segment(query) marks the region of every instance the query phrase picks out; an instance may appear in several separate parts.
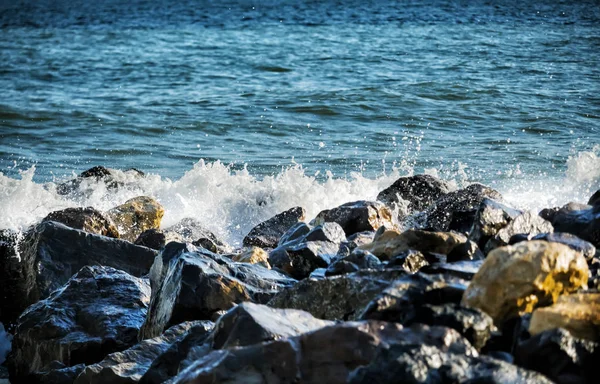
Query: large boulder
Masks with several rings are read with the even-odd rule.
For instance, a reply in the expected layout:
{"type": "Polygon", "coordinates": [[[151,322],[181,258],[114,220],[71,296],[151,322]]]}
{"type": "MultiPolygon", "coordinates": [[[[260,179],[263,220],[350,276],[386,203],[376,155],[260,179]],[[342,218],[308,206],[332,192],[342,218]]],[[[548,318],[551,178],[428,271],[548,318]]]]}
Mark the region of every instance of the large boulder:
{"type": "Polygon", "coordinates": [[[98,266],[86,266],[73,276],[64,287],[52,293],[50,297],[31,306],[19,318],[9,360],[12,382],[26,382],[29,375],[39,371],[45,371],[46,366],[55,361],[70,367],[80,364],[92,364],[102,360],[109,353],[124,350],[136,343],[139,330],[144,321],[150,296],[150,288],[145,281],[113,268],[98,266]]]}
{"type": "Polygon", "coordinates": [[[279,240],[284,233],[294,225],[305,220],[305,210],[301,207],[294,207],[275,216],[264,222],[261,222],[250,231],[243,240],[243,245],[248,247],[253,246],[257,246],[263,248],[276,248],[279,240]]]}
{"type": "Polygon", "coordinates": [[[556,301],[559,295],[572,292],[587,285],[588,275],[588,267],[585,260],[581,254],[562,244],[542,241],[529,241],[499,248],[489,253],[482,266],[475,275],[462,300],[463,305],[479,308],[491,315],[497,325],[501,325],[506,320],[517,315],[530,312],[537,307],[549,305],[556,301]]]}
{"type": "Polygon", "coordinates": [[[442,180],[429,175],[422,174],[408,177],[402,177],[398,179],[389,187],[380,192],[377,196],[377,200],[392,206],[402,201],[408,202],[408,211],[422,211],[428,207],[445,194],[451,191],[449,184],[442,180]]]}
{"type": "Polygon", "coordinates": [[[82,208],[68,208],[58,211],[50,212],[41,222],[52,221],[59,222],[71,228],[78,229],[91,233],[115,238],[119,238],[120,236],[116,226],[112,220],[106,215],[97,210],[92,207],[82,208]]]}
{"type": "Polygon", "coordinates": [[[383,260],[388,260],[394,256],[409,250],[416,250],[416,251],[442,254],[446,255],[451,252],[454,247],[467,241],[466,236],[453,232],[432,232],[414,229],[410,229],[401,233],[394,230],[377,231],[372,243],[360,246],[359,249],[370,252],[376,256],[383,260]]]}
{"type": "Polygon", "coordinates": [[[356,201],[344,204],[338,207],[322,211],[317,215],[312,224],[316,225],[320,225],[326,222],[336,222],[342,227],[346,235],[346,237],[358,232],[369,231],[374,231],[383,226],[390,228],[396,227],[396,221],[393,217],[391,211],[385,204],[375,201],[356,201]]]}
{"type": "Polygon", "coordinates": [[[438,231],[446,231],[467,228],[467,232],[472,226],[478,209],[484,198],[496,200],[502,200],[501,194],[495,190],[480,184],[472,184],[467,187],[458,191],[450,192],[437,199],[433,206],[427,209],[427,221],[426,226],[431,229],[438,231]]]}
{"type": "Polygon", "coordinates": [[[142,339],[155,337],[161,334],[165,328],[184,321],[199,320],[209,320],[217,311],[230,309],[237,303],[248,301],[264,303],[283,288],[291,285],[296,281],[276,272],[255,264],[237,263],[225,257],[188,244],[172,242],[168,244],[156,258],[150,274],[152,296],[147,318],[140,335],[142,339]]]}
{"type": "Polygon", "coordinates": [[[11,322],[28,306],[44,298],[67,282],[78,270],[87,265],[100,265],[109,266],[139,277],[148,273],[157,253],[149,248],[136,246],[126,241],[93,234],[70,228],[62,224],[53,222],[45,222],[32,227],[18,242],[16,234],[7,237],[7,242],[0,241],[0,250],[5,249],[4,256],[1,261],[0,298],[0,321],[11,322]]]}
{"type": "Polygon", "coordinates": [[[600,293],[580,293],[559,297],[556,303],[551,306],[537,309],[533,312],[530,323],[529,332],[533,335],[555,328],[562,328],[567,329],[574,337],[596,341],[600,341],[600,293]]]}
{"type": "Polygon", "coordinates": [[[268,305],[277,308],[290,308],[304,310],[318,318],[330,320],[354,320],[358,318],[366,305],[389,285],[394,279],[407,274],[403,269],[389,269],[385,270],[363,270],[353,273],[318,279],[309,278],[299,282],[295,285],[282,291],[270,300],[268,305]]]}
{"type": "Polygon", "coordinates": [[[469,233],[469,239],[475,242],[482,249],[485,247],[486,243],[513,220],[523,212],[514,209],[492,199],[484,198],[481,202],[477,211],[473,225],[469,233]]]}
{"type": "Polygon", "coordinates": [[[595,206],[588,208],[575,210],[563,208],[554,214],[551,221],[555,231],[558,232],[564,232],[573,234],[584,240],[588,241],[597,247],[600,247],[600,205],[596,204],[595,206]]]}
{"type": "Polygon", "coordinates": [[[122,238],[132,242],[136,240],[141,233],[148,229],[156,229],[160,227],[160,224],[165,211],[161,204],[153,198],[146,196],[140,196],[128,200],[123,204],[113,208],[106,213],[114,222],[117,226],[122,238]]]}
{"type": "Polygon", "coordinates": [[[538,234],[549,233],[553,232],[554,229],[551,223],[545,220],[531,210],[516,217],[508,224],[503,228],[498,231],[496,235],[489,240],[485,246],[485,252],[487,253],[496,248],[510,244],[512,238],[516,235],[526,235],[527,238],[531,238],[538,234]]]}
{"type": "Polygon", "coordinates": [[[554,232],[556,233],[542,233],[533,237],[532,240],[542,240],[550,242],[555,242],[567,245],[572,249],[582,254],[584,258],[588,261],[588,265],[591,263],[596,254],[596,247],[590,243],[572,234],[566,233],[554,232]]]}

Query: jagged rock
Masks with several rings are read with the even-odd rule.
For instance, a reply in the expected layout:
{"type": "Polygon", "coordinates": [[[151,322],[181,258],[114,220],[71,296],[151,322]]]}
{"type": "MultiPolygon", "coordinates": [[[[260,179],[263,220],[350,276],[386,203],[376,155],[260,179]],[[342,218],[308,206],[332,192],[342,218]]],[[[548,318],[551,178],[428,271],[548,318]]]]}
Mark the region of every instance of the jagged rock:
{"type": "Polygon", "coordinates": [[[16,238],[6,249],[11,253],[2,260],[0,287],[0,312],[2,316],[1,321],[9,324],[28,306],[44,298],[67,282],[78,270],[87,265],[101,265],[113,267],[138,277],[148,273],[157,252],[145,247],[136,246],[126,241],[93,234],[70,228],[57,222],[44,222],[33,227],[25,234],[15,250],[16,238]]]}
{"type": "Polygon", "coordinates": [[[340,243],[340,248],[338,251],[338,256],[342,257],[346,257],[350,255],[355,249],[362,245],[368,244],[372,242],[375,234],[375,232],[371,231],[367,231],[363,232],[359,232],[347,237],[346,240],[340,243]]]}
{"type": "Polygon", "coordinates": [[[447,262],[450,263],[464,261],[482,260],[486,257],[474,241],[469,240],[464,243],[459,244],[454,247],[447,255],[447,262]]]}
{"type": "Polygon", "coordinates": [[[277,247],[279,239],[291,227],[299,222],[304,221],[306,212],[303,207],[294,207],[273,217],[268,220],[257,225],[249,232],[243,240],[243,246],[256,246],[264,248],[273,248],[277,247]]]}
{"type": "MultiPolygon", "coordinates": [[[[437,231],[447,231],[453,229],[451,226],[454,216],[459,216],[467,214],[474,219],[476,212],[484,198],[498,200],[502,200],[501,194],[493,189],[487,187],[480,184],[471,184],[466,188],[456,191],[447,193],[435,201],[434,205],[427,209],[427,221],[426,226],[437,231]]],[[[470,226],[466,223],[461,223],[462,225],[471,228],[473,221],[470,226]]]]}
{"type": "Polygon", "coordinates": [[[333,209],[321,211],[314,220],[314,225],[320,225],[326,222],[336,222],[342,227],[346,235],[346,237],[358,232],[369,231],[374,231],[383,226],[391,228],[395,227],[396,223],[392,216],[391,210],[387,206],[380,202],[374,201],[356,201],[347,203],[333,209]]]}
{"type": "Polygon", "coordinates": [[[422,211],[432,204],[443,195],[451,191],[449,184],[442,180],[429,175],[422,174],[408,177],[402,177],[398,179],[389,187],[380,192],[377,196],[377,200],[385,203],[389,205],[397,204],[401,199],[409,203],[408,209],[411,211],[422,211]]]}
{"type": "Polygon", "coordinates": [[[293,226],[287,231],[282,235],[278,243],[278,246],[281,246],[285,244],[297,241],[302,238],[311,231],[310,226],[303,222],[300,222],[293,226]]]}
{"type": "Polygon", "coordinates": [[[126,201],[125,203],[109,210],[107,214],[114,222],[117,226],[122,238],[132,242],[136,240],[141,233],[148,229],[156,229],[160,227],[161,220],[164,215],[164,209],[160,203],[151,197],[144,196],[140,196],[126,201]]]}
{"type": "Polygon", "coordinates": [[[373,254],[383,260],[388,260],[394,256],[409,250],[415,250],[424,253],[435,253],[447,255],[456,246],[467,241],[467,239],[464,235],[452,232],[433,232],[411,229],[401,233],[394,230],[378,231],[375,236],[372,243],[358,247],[373,254]]]}
{"type": "Polygon", "coordinates": [[[325,274],[326,276],[330,276],[347,273],[355,272],[361,269],[374,269],[381,268],[382,264],[378,258],[368,252],[358,250],[345,257],[337,260],[329,266],[325,274]]]}
{"type": "Polygon", "coordinates": [[[556,233],[544,233],[534,236],[531,240],[542,240],[550,242],[554,242],[564,244],[568,246],[572,249],[582,254],[584,258],[588,261],[588,266],[596,254],[596,247],[590,243],[577,237],[577,236],[567,233],[562,233],[558,232],[556,233]]]}
{"type": "Polygon", "coordinates": [[[85,208],[68,208],[58,211],[50,212],[41,222],[52,221],[59,222],[69,227],[91,233],[119,239],[120,236],[116,226],[110,218],[92,207],[85,208]]]}
{"type": "Polygon", "coordinates": [[[479,206],[471,229],[469,235],[469,239],[475,242],[479,247],[483,249],[488,241],[498,233],[501,229],[505,227],[513,220],[523,212],[512,208],[491,199],[484,198],[479,206]]]}
{"type": "Polygon", "coordinates": [[[207,342],[214,327],[214,323],[210,321],[197,321],[187,332],[184,336],[177,340],[165,351],[155,358],[146,372],[141,378],[139,384],[161,384],[166,382],[171,378],[177,375],[186,366],[185,360],[192,350],[203,345],[208,353],[210,343],[207,342]]]}
{"type": "Polygon", "coordinates": [[[498,326],[511,317],[524,313],[531,312],[534,308],[551,304],[556,301],[559,295],[575,291],[581,287],[586,286],[588,277],[588,267],[583,256],[563,244],[540,241],[528,241],[509,246],[498,248],[490,252],[465,293],[462,301],[463,305],[479,308],[488,313],[498,326]]]}
{"type": "Polygon", "coordinates": [[[509,244],[512,237],[518,234],[526,234],[530,238],[541,233],[550,233],[554,231],[552,224],[531,211],[529,211],[518,216],[503,228],[498,231],[496,235],[487,242],[485,246],[485,252],[488,253],[492,250],[499,247],[504,246],[509,244]]]}
{"type": "Polygon", "coordinates": [[[231,308],[234,304],[249,301],[260,303],[266,302],[281,289],[292,284],[294,280],[288,278],[281,274],[258,265],[234,262],[225,257],[188,244],[172,242],[166,245],[162,252],[156,258],[151,270],[150,277],[152,289],[152,295],[148,315],[140,334],[142,339],[159,336],[166,327],[186,321],[210,319],[215,312],[231,308]]]}
{"type": "Polygon", "coordinates": [[[79,364],[90,364],[100,361],[109,353],[126,349],[137,342],[137,334],[144,320],[150,296],[150,288],[145,281],[113,268],[100,266],[86,266],[73,276],[64,287],[52,293],[50,297],[31,306],[19,318],[9,362],[12,381],[26,380],[29,375],[38,371],[43,372],[48,364],[57,361],[69,367],[79,364]]]}
{"type": "Polygon", "coordinates": [[[333,243],[338,244],[346,240],[345,232],[342,227],[338,224],[334,222],[326,222],[322,224],[315,227],[308,233],[304,237],[304,241],[310,242],[311,241],[321,241],[333,243]]]}
{"type": "Polygon", "coordinates": [[[145,374],[152,363],[157,357],[168,350],[170,346],[186,333],[192,326],[202,325],[201,322],[186,322],[170,328],[161,335],[152,339],[144,340],[130,348],[120,352],[113,353],[107,356],[102,361],[87,366],[71,383],[76,384],[103,384],[107,383],[116,384],[133,384],[139,382],[142,376],[145,374]]]}
{"type": "Polygon", "coordinates": [[[206,228],[198,221],[192,218],[185,218],[177,223],[163,230],[166,232],[172,232],[178,234],[182,240],[171,240],[174,241],[189,242],[197,246],[202,247],[212,252],[222,254],[226,254],[232,251],[231,247],[220,239],[212,232],[206,228]]]}
{"type": "Polygon", "coordinates": [[[175,232],[171,231],[166,231],[158,229],[148,229],[141,233],[138,237],[134,242],[134,244],[147,247],[152,249],[159,250],[163,248],[166,244],[172,241],[182,242],[183,238],[175,232]]]}
{"type": "Polygon", "coordinates": [[[600,189],[599,189],[590,197],[587,203],[588,205],[593,206],[600,205],[600,189]]]}
{"type": "Polygon", "coordinates": [[[96,166],[82,172],[77,178],[57,185],[57,193],[61,195],[66,195],[72,193],[79,188],[81,184],[83,179],[89,179],[98,180],[106,178],[111,175],[111,171],[103,166],[96,166]]]}
{"type": "Polygon", "coordinates": [[[537,309],[533,312],[530,323],[529,332],[533,335],[555,328],[562,328],[566,329],[574,336],[578,338],[594,341],[600,341],[600,293],[580,293],[570,295],[560,296],[556,303],[551,306],[537,309]]]}
{"type": "Polygon", "coordinates": [[[346,383],[351,371],[370,362],[377,353],[377,349],[385,349],[392,345],[415,344],[437,346],[441,352],[448,353],[476,354],[472,347],[454,331],[446,328],[420,326],[404,330],[400,325],[377,322],[367,322],[351,323],[347,322],[326,327],[291,338],[253,345],[242,348],[215,351],[197,360],[174,379],[174,383],[200,382],[205,383],[220,383],[226,381],[230,383],[269,383],[273,382],[290,383],[346,383]]]}
{"type": "Polygon", "coordinates": [[[289,288],[285,289],[274,297],[267,305],[276,308],[290,308],[304,310],[321,319],[334,320],[353,320],[357,319],[365,306],[377,295],[381,292],[395,279],[406,274],[405,270],[397,269],[389,269],[385,270],[363,270],[353,273],[329,277],[322,279],[306,279],[289,288]]]}
{"type": "Polygon", "coordinates": [[[411,250],[407,250],[391,258],[386,266],[387,267],[400,267],[410,273],[414,273],[418,272],[422,268],[430,264],[430,262],[435,262],[432,256],[436,256],[435,255],[428,253],[425,254],[419,251],[411,250]]]}
{"type": "Polygon", "coordinates": [[[32,270],[27,271],[30,273],[24,273],[20,255],[18,251],[18,245],[21,234],[17,232],[9,230],[0,230],[0,323],[6,324],[7,328],[11,327],[13,321],[16,320],[29,303],[24,301],[27,299],[27,288],[35,286],[35,276],[32,270]]]}
{"type": "Polygon", "coordinates": [[[596,247],[600,247],[600,205],[596,204],[594,207],[576,210],[570,209],[560,209],[552,218],[552,223],[555,232],[563,232],[570,233],[582,239],[590,242],[596,247]]]}
{"type": "Polygon", "coordinates": [[[38,384],[72,384],[77,377],[83,370],[85,368],[85,364],[78,364],[74,366],[67,366],[57,361],[55,361],[44,367],[42,371],[36,372],[28,377],[28,381],[38,384]]]}
{"type": "Polygon", "coordinates": [[[240,254],[237,254],[232,257],[232,260],[238,262],[254,264],[258,264],[268,269],[272,269],[268,261],[269,256],[267,252],[261,248],[257,247],[253,247],[246,250],[240,254]]]}
{"type": "Polygon", "coordinates": [[[518,345],[515,351],[515,362],[519,365],[543,374],[558,384],[573,384],[577,383],[586,384],[596,383],[598,379],[598,364],[600,360],[600,344],[585,340],[576,339],[567,331],[563,329],[553,329],[541,333],[518,345]]]}
{"type": "Polygon", "coordinates": [[[466,261],[460,261],[451,263],[441,262],[424,266],[420,271],[427,274],[443,274],[447,276],[452,276],[471,281],[483,264],[483,260],[468,260],[466,261]]]}

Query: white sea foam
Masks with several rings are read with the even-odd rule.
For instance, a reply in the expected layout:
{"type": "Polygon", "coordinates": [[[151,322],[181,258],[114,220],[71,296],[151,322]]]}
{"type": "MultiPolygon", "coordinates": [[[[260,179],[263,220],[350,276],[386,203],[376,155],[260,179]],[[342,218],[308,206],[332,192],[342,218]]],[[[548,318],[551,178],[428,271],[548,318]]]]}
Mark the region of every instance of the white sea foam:
{"type": "MultiPolygon", "coordinates": [[[[101,181],[87,180],[79,187],[86,192],[80,197],[67,197],[56,194],[56,183],[39,184],[34,182],[35,167],[21,172],[19,180],[0,175],[0,227],[22,230],[41,219],[50,212],[72,206],[92,206],[100,210],[107,210],[135,196],[144,195],[153,196],[164,205],[166,213],[163,219],[163,227],[169,226],[186,217],[194,217],[226,241],[238,246],[245,234],[256,224],[280,212],[295,206],[303,206],[307,211],[308,220],[320,211],[351,201],[362,199],[374,199],[378,193],[399,177],[412,174],[412,168],[401,165],[384,175],[374,178],[365,177],[359,173],[354,173],[348,178],[337,178],[329,173],[324,181],[307,174],[301,166],[297,165],[284,169],[277,175],[260,178],[251,175],[246,169],[234,170],[219,162],[207,163],[200,160],[177,181],[151,174],[141,178],[130,172],[115,171],[115,176],[124,186],[115,191],[101,181]]],[[[590,195],[600,187],[600,147],[593,151],[579,153],[568,159],[566,174],[561,178],[543,176],[533,177],[512,171],[511,176],[488,180],[487,184],[499,190],[510,204],[520,208],[538,210],[543,208],[562,205],[570,201],[586,202],[590,195]]],[[[476,181],[486,183],[486,180],[471,180],[464,165],[458,164],[457,169],[450,173],[432,169],[425,171],[451,181],[457,188],[476,181]]]]}

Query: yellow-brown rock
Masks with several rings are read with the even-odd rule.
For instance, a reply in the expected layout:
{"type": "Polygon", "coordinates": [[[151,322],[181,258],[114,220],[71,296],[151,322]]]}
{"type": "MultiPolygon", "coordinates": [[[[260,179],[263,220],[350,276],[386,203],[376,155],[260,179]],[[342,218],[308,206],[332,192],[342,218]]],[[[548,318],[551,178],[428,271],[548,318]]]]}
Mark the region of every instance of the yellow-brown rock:
{"type": "Polygon", "coordinates": [[[506,320],[514,316],[533,311],[537,307],[547,306],[557,301],[559,295],[573,292],[581,287],[587,287],[588,271],[588,266],[582,255],[563,244],[540,241],[520,242],[513,246],[500,247],[490,252],[463,295],[462,304],[471,307],[479,308],[489,314],[494,320],[496,325],[500,325],[506,320]]]}
{"type": "Polygon", "coordinates": [[[107,213],[117,226],[122,238],[131,242],[135,241],[140,234],[146,230],[159,228],[164,212],[164,208],[153,198],[145,196],[140,196],[129,200],[123,204],[111,209],[107,213]]]}
{"type": "Polygon", "coordinates": [[[261,248],[257,247],[253,247],[244,251],[243,253],[233,256],[233,261],[240,262],[263,265],[265,268],[272,269],[268,261],[268,253],[261,248]]]}
{"type": "Polygon", "coordinates": [[[596,341],[600,340],[600,293],[581,293],[570,295],[560,296],[555,304],[549,307],[539,308],[534,311],[530,323],[529,332],[533,335],[555,328],[566,328],[574,337],[596,341]]]}
{"type": "Polygon", "coordinates": [[[422,252],[430,252],[434,253],[447,254],[457,245],[466,242],[467,238],[462,234],[451,232],[432,232],[412,229],[401,233],[394,230],[387,230],[378,232],[374,238],[372,243],[363,245],[358,248],[370,252],[381,259],[386,260],[407,250],[416,250],[422,252]]]}

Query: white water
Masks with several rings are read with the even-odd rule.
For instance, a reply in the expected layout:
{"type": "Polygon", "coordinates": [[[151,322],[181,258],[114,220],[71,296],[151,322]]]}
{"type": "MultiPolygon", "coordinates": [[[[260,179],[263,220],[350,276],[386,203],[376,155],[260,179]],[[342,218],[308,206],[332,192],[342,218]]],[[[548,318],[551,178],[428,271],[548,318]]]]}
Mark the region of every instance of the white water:
{"type": "MultiPolygon", "coordinates": [[[[100,210],[107,210],[135,196],[146,195],[154,197],[166,208],[162,226],[167,227],[186,217],[194,217],[220,237],[235,245],[239,244],[244,235],[256,224],[280,212],[295,206],[303,206],[307,211],[307,220],[313,218],[319,211],[351,201],[362,199],[374,199],[378,193],[399,177],[412,174],[412,167],[395,168],[390,172],[375,178],[367,178],[358,173],[352,175],[350,179],[342,179],[327,175],[325,182],[305,173],[301,166],[296,165],[282,170],[278,175],[261,178],[255,177],[245,170],[235,171],[220,162],[208,163],[200,160],[177,181],[151,174],[139,178],[129,173],[116,171],[116,178],[124,183],[124,187],[111,191],[104,182],[86,180],[82,186],[86,191],[86,196],[74,199],[57,194],[55,183],[38,184],[33,181],[35,167],[20,172],[20,179],[12,179],[0,173],[0,229],[7,228],[22,230],[35,223],[52,211],[75,206],[92,206],[100,210]]],[[[487,184],[501,192],[507,202],[518,208],[538,210],[547,207],[559,206],[571,201],[586,202],[590,195],[600,187],[600,146],[589,152],[581,152],[569,158],[565,175],[559,178],[519,174],[518,169],[509,171],[496,180],[490,177],[487,184]]],[[[469,180],[467,167],[460,165],[454,173],[442,173],[433,169],[426,172],[448,179],[457,187],[481,180],[469,180]]]]}

